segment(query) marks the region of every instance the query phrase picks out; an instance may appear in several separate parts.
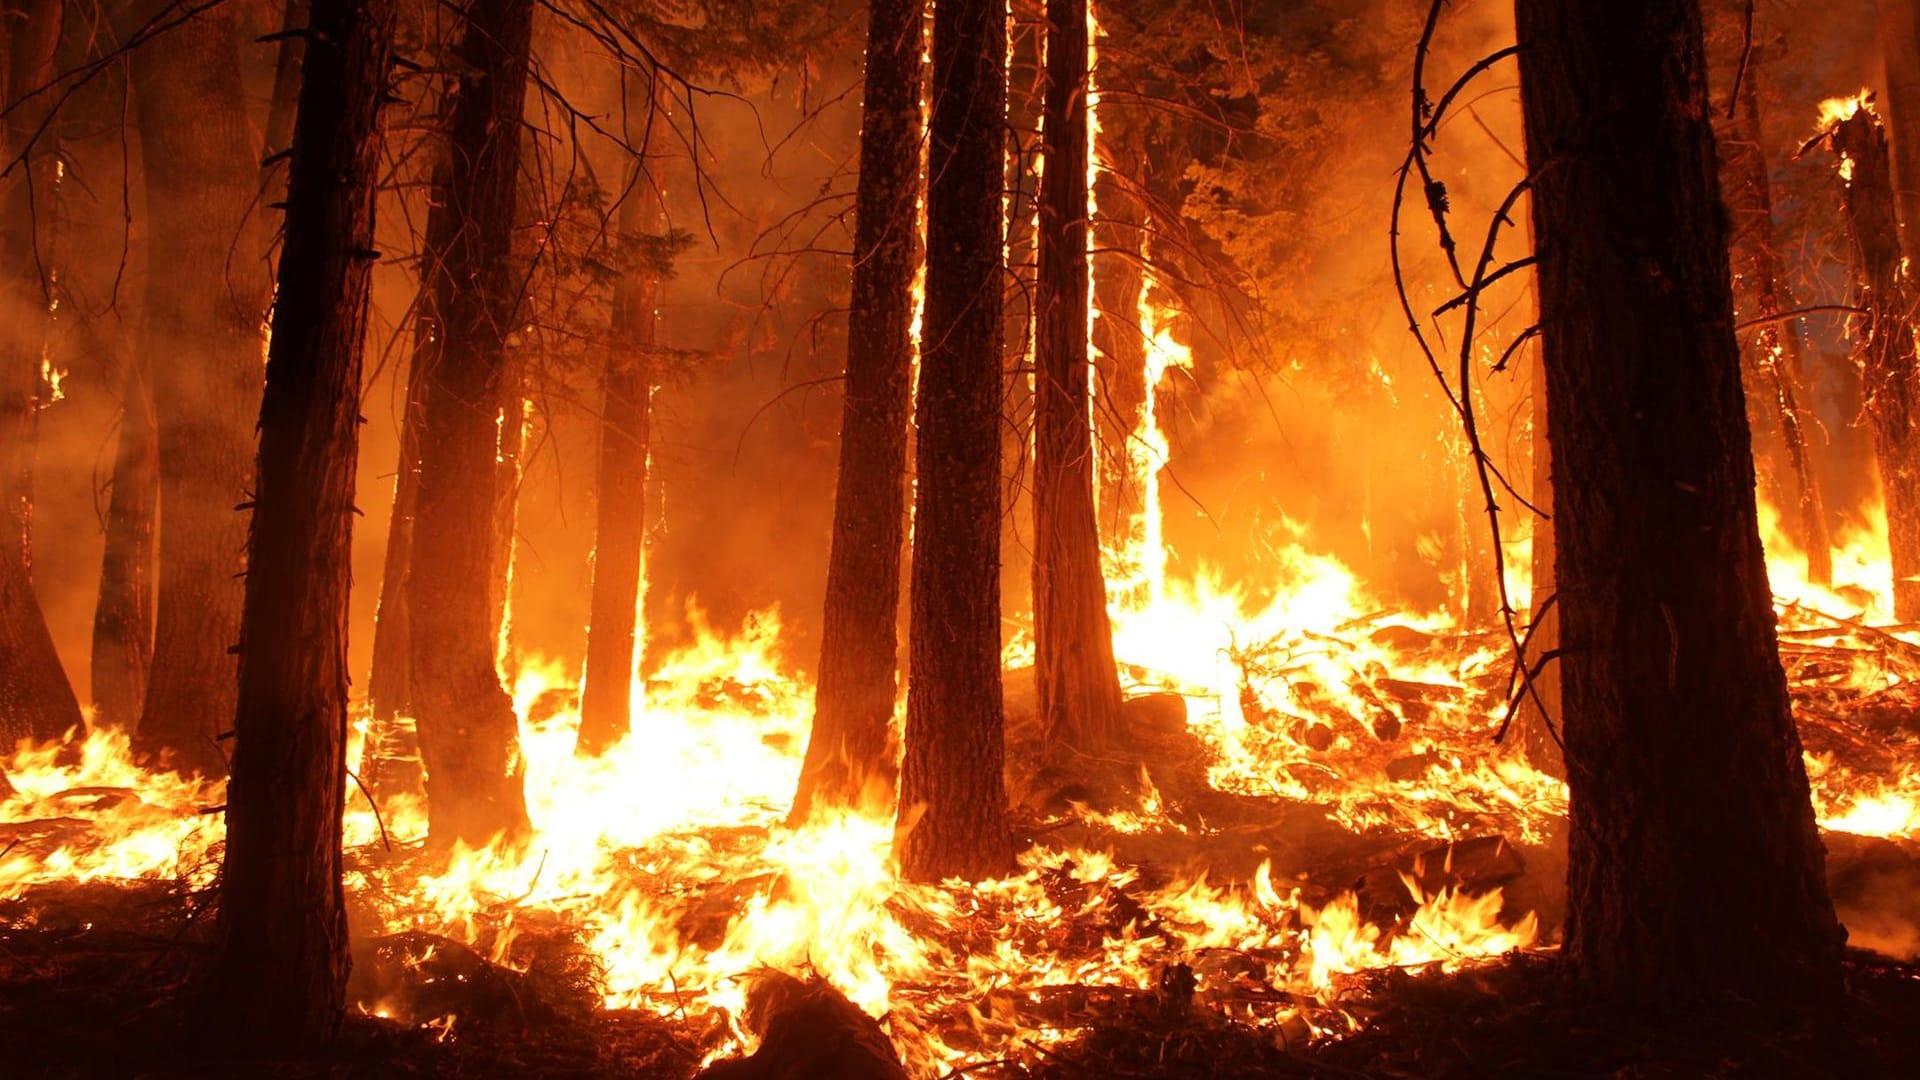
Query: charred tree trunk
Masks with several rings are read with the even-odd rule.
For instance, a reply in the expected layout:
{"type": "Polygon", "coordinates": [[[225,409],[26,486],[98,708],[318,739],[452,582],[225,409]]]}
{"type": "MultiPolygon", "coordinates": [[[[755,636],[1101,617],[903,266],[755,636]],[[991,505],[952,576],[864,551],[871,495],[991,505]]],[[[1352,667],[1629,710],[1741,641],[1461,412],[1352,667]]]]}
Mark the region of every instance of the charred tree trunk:
{"type": "Polygon", "coordinates": [[[1872,434],[1886,511],[1896,618],[1903,622],[1920,621],[1920,434],[1913,427],[1920,405],[1920,377],[1911,315],[1914,299],[1903,278],[1886,133],[1870,104],[1862,103],[1852,115],[1835,123],[1830,132],[1830,144],[1840,159],[1846,186],[1844,204],[1853,237],[1859,304],[1866,309],[1866,333],[1860,338],[1859,357],[1865,411],[1872,434]]]}
{"type": "Polygon", "coordinates": [[[503,352],[503,366],[498,382],[494,455],[495,478],[490,531],[493,563],[498,569],[488,579],[489,622],[494,628],[494,664],[499,671],[510,672],[516,669],[512,639],[513,569],[516,555],[518,496],[524,473],[524,458],[527,442],[527,372],[525,358],[516,349],[503,352]]]}
{"type": "Polygon", "coordinates": [[[1765,564],[1758,536],[1750,442],[1742,400],[1698,6],[1695,0],[1654,0],[1626,12],[1606,0],[1518,0],[1516,8],[1547,379],[1562,641],[1562,715],[1571,792],[1568,913],[1563,954],[1577,981],[1602,999],[1635,1004],[1766,990],[1813,997],[1838,990],[1841,932],[1825,890],[1822,851],[1777,652],[1765,564]]]}
{"type": "Polygon", "coordinates": [[[920,250],[916,206],[924,132],[919,100],[922,82],[923,4],[918,0],[874,0],[869,6],[851,303],[833,534],[829,558],[820,664],[812,731],[790,819],[802,822],[814,807],[889,806],[895,791],[895,748],[890,728],[895,702],[902,550],[905,540],[905,474],[914,343],[911,336],[913,279],[920,250]]]}
{"type": "MultiPolygon", "coordinates": [[[[590,618],[578,751],[596,755],[628,735],[636,656],[636,625],[643,581],[652,368],[659,268],[645,256],[634,255],[614,288],[611,339],[604,372],[590,618]]],[[[644,241],[665,227],[661,192],[645,157],[638,158],[619,216],[619,234],[631,252],[643,250],[644,241]]],[[[640,134],[632,145],[651,148],[655,116],[666,101],[657,70],[644,86],[628,80],[625,111],[630,125],[638,117],[640,134]]]]}
{"type": "Polygon", "coordinates": [[[1530,556],[1531,614],[1533,626],[1529,649],[1523,659],[1529,665],[1530,683],[1519,688],[1523,694],[1517,719],[1520,750],[1534,769],[1565,780],[1566,772],[1560,743],[1557,737],[1561,703],[1559,665],[1550,659],[1542,663],[1560,644],[1558,604],[1556,597],[1553,488],[1551,478],[1552,459],[1544,366],[1537,345],[1529,348],[1534,357],[1528,365],[1533,382],[1530,395],[1532,468],[1529,498],[1543,517],[1534,517],[1530,556]]]}
{"type": "Polygon", "coordinates": [[[289,173],[287,220],[260,423],[260,445],[243,614],[233,766],[228,789],[227,836],[210,995],[221,1025],[245,1051],[284,1052],[330,1040],[343,1021],[349,961],[341,860],[348,694],[347,645],[353,491],[358,448],[359,396],[369,291],[381,138],[379,117],[392,51],[394,8],[385,0],[313,0],[289,173]]]}
{"type": "Polygon", "coordinates": [[[1807,556],[1810,581],[1824,585],[1832,580],[1831,543],[1821,491],[1807,434],[1808,421],[1799,403],[1804,394],[1799,384],[1804,368],[1798,324],[1778,317],[1795,307],[1778,257],[1774,226],[1772,185],[1767,163],[1759,100],[1760,49],[1749,42],[1744,11],[1737,2],[1723,5],[1726,22],[1737,23],[1737,56],[1724,63],[1738,79],[1728,106],[1714,111],[1723,129],[1717,142],[1724,199],[1731,219],[1730,243],[1736,298],[1742,301],[1752,319],[1763,320],[1755,331],[1746,365],[1749,401],[1771,405],[1778,422],[1781,445],[1794,480],[1796,541],[1807,556]]]}
{"type": "Polygon", "coordinates": [[[78,702],[56,651],[31,579],[31,530],[37,413],[48,402],[41,358],[50,326],[49,307],[53,282],[38,219],[52,202],[56,156],[46,134],[30,144],[45,110],[28,107],[24,96],[51,80],[54,54],[63,20],[63,0],[7,0],[4,12],[8,32],[0,40],[6,54],[0,84],[14,113],[7,118],[0,156],[22,156],[22,165],[6,182],[0,201],[0,497],[5,505],[0,517],[0,623],[0,745],[11,746],[15,739],[53,740],[82,725],[78,702]]]}
{"type": "Polygon", "coordinates": [[[1089,239],[1088,26],[1086,0],[1047,0],[1046,94],[1043,121],[1045,165],[1039,209],[1034,466],[1035,553],[1033,579],[1038,710],[1049,755],[1089,754],[1111,750],[1121,739],[1121,696],[1113,650],[1094,501],[1095,454],[1092,446],[1089,355],[1090,307],[1089,239]]]}
{"type": "Polygon", "coordinates": [[[917,408],[915,535],[912,558],[909,686],[900,797],[902,830],[894,843],[903,875],[919,882],[954,876],[975,879],[1007,872],[1014,866],[1003,773],[1004,747],[999,589],[1002,194],[1006,0],[944,0],[935,8],[929,146],[927,293],[917,408]]]}
{"type": "Polygon", "coordinates": [[[494,599],[506,569],[497,552],[499,409],[511,371],[505,338],[519,303],[517,280],[510,258],[532,14],[532,0],[474,0],[455,56],[460,76],[446,107],[448,156],[427,225],[425,270],[430,322],[414,361],[422,413],[418,488],[408,589],[412,696],[426,777],[433,843],[485,842],[496,834],[521,835],[527,826],[516,718],[497,671],[494,599]]]}
{"type": "Polygon", "coordinates": [[[137,357],[119,348],[123,373],[121,418],[112,473],[99,594],[94,615],[91,644],[92,693],[95,724],[132,730],[138,721],[152,655],[155,520],[158,494],[157,453],[151,397],[137,357]]]}
{"type": "Polygon", "coordinates": [[[1887,79],[1885,102],[1887,121],[1891,129],[1899,223],[1906,229],[1906,251],[1918,247],[1914,230],[1920,230],[1920,10],[1913,0],[1877,0],[1880,34],[1887,79]]]}
{"type": "Polygon", "coordinates": [[[151,269],[140,346],[155,405],[161,489],[161,530],[153,663],[136,742],[146,757],[163,757],[182,770],[221,775],[227,766],[217,738],[235,714],[236,670],[232,650],[238,638],[246,528],[235,508],[249,499],[253,461],[252,419],[260,403],[262,322],[269,290],[254,207],[259,188],[258,144],[246,114],[233,10],[215,7],[133,51],[129,68],[145,168],[151,269]]]}

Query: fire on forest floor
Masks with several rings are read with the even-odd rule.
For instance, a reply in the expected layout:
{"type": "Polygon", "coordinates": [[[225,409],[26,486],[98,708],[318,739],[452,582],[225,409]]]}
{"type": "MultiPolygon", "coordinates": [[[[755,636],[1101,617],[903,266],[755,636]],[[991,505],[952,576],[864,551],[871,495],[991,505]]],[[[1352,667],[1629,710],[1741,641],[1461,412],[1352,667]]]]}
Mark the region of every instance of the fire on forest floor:
{"type": "MultiPolygon", "coordinates": [[[[1033,774],[1031,689],[1015,642],[1008,681],[1009,782],[1026,847],[1020,875],[992,883],[921,886],[896,881],[887,859],[892,823],[851,815],[794,832],[780,825],[804,745],[811,689],[781,661],[777,620],[763,618],[734,640],[710,633],[635,689],[637,737],[594,762],[573,757],[574,694],[560,665],[526,664],[515,684],[536,840],[523,850],[459,851],[445,867],[425,862],[419,802],[399,797],[376,819],[358,789],[350,791],[348,883],[356,940],[357,1009],[450,1046],[486,1030],[628,1018],[667,1074],[752,1048],[747,1002],[753,972],[815,973],[881,1023],[913,1074],[1027,1075],[1086,1048],[1090,1030],[1178,1019],[1183,1039],[1249,1039],[1275,1053],[1352,1037],[1374,1017],[1383,972],[1455,971],[1538,946],[1558,918],[1565,787],[1488,737],[1504,714],[1509,671],[1503,634],[1460,628],[1444,615],[1411,616],[1374,602],[1341,564],[1293,547],[1265,596],[1239,592],[1211,578],[1161,583],[1116,612],[1116,647],[1131,680],[1132,755],[1071,778],[1033,774]]],[[[210,920],[202,915],[221,833],[219,789],[132,768],[123,735],[101,731],[78,748],[22,748],[6,766],[18,793],[0,809],[3,982],[44,981],[138,945],[158,972],[186,962],[210,920]],[[137,905],[149,920],[84,916],[101,902],[137,905]],[[177,927],[155,934],[154,911],[169,912],[177,927]]],[[[1920,757],[1920,629],[1885,625],[1883,562],[1844,563],[1851,586],[1814,589],[1776,553],[1783,648],[1831,860],[1835,897],[1857,943],[1911,958],[1920,942],[1920,757]]]]}

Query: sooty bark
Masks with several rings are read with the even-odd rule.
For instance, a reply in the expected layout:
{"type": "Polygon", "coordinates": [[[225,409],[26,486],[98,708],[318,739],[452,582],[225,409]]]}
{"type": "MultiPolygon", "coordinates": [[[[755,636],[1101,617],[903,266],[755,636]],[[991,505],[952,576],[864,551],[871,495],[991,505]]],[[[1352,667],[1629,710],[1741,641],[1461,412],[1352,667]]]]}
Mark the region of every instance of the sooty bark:
{"type": "Polygon", "coordinates": [[[900,795],[901,827],[895,846],[903,874],[912,880],[977,879],[1009,871],[1014,866],[1003,773],[1004,751],[999,584],[1002,261],[1002,196],[1006,0],[945,0],[935,7],[929,148],[927,293],[917,408],[915,539],[912,553],[908,696],[900,795]]]}
{"type": "Polygon", "coordinates": [[[1525,126],[1531,172],[1555,502],[1563,719],[1571,800],[1565,961],[1579,984],[1602,998],[1632,1004],[1765,990],[1798,997],[1837,990],[1842,935],[1824,887],[1823,856],[1777,651],[1766,569],[1757,529],[1750,441],[1744,409],[1697,2],[1657,0],[1625,10],[1606,0],[1520,0],[1516,5],[1525,126]]]}
{"type": "Polygon", "coordinates": [[[820,665],[812,730],[791,817],[797,823],[818,807],[890,806],[896,782],[891,724],[895,703],[902,554],[905,541],[905,470],[914,342],[911,338],[913,278],[920,253],[916,207],[924,130],[919,101],[922,79],[923,5],[916,0],[874,0],[869,6],[851,304],[833,533],[828,567],[820,665]]]}

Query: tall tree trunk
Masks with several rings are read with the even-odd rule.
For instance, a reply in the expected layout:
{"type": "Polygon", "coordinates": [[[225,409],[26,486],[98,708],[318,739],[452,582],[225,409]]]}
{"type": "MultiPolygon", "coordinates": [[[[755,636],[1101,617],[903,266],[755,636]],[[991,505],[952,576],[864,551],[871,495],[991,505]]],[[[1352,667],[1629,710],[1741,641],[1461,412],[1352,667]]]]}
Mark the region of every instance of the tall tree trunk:
{"type": "Polygon", "coordinates": [[[903,875],[927,882],[953,876],[975,880],[1008,871],[1014,866],[1003,773],[1004,750],[999,585],[1002,256],[1002,194],[1006,0],[942,0],[935,8],[929,149],[927,290],[917,408],[915,535],[912,557],[909,685],[900,796],[902,829],[894,844],[903,875]]]}
{"type": "Polygon", "coordinates": [[[1097,211],[1092,222],[1094,254],[1092,268],[1094,318],[1091,335],[1096,382],[1094,417],[1099,462],[1097,507],[1106,534],[1118,541],[1126,537],[1132,520],[1144,511],[1142,495],[1134,482],[1130,438],[1144,416],[1148,344],[1141,329],[1139,312],[1145,293],[1146,215],[1138,190],[1145,182],[1138,178],[1147,158],[1139,119],[1103,108],[1096,153],[1103,165],[1093,184],[1097,211]]]}
{"type": "Polygon", "coordinates": [[[368,690],[371,714],[362,765],[362,779],[377,797],[418,790],[423,781],[416,730],[413,721],[409,583],[419,485],[419,449],[422,419],[417,363],[409,372],[401,423],[400,446],[375,625],[368,690]]]}
{"type": "Polygon", "coordinates": [[[1876,0],[1887,83],[1884,105],[1892,136],[1895,180],[1897,184],[1897,217],[1906,231],[1906,251],[1920,247],[1914,232],[1920,229],[1920,10],[1913,0],[1876,0]]]}
{"type": "Polygon", "coordinates": [[[916,206],[924,132],[920,104],[924,37],[922,0],[871,0],[869,10],[847,357],[835,508],[813,726],[790,819],[802,822],[814,807],[888,806],[894,794],[895,750],[890,729],[895,704],[901,565],[905,533],[905,474],[913,358],[911,289],[920,250],[916,206]]]}
{"type": "Polygon", "coordinates": [[[331,1040],[344,1018],[349,959],[341,861],[348,695],[348,603],[361,376],[370,282],[381,137],[379,115],[392,54],[394,8],[385,0],[313,0],[289,175],[287,216],[265,390],[242,628],[233,767],[228,789],[227,835],[211,987],[220,1026],[244,1052],[283,1052],[331,1040]]]}
{"type": "Polygon", "coordinates": [[[513,641],[514,562],[517,554],[518,495],[524,473],[528,426],[526,358],[515,348],[503,353],[503,364],[497,384],[495,423],[494,466],[496,473],[490,526],[491,558],[497,569],[488,579],[489,622],[494,628],[494,663],[499,672],[514,672],[518,666],[513,641]]]}
{"type": "Polygon", "coordinates": [[[233,650],[239,630],[245,525],[235,508],[249,499],[253,461],[252,420],[260,402],[262,321],[269,291],[255,206],[259,189],[258,144],[246,113],[236,36],[236,11],[222,7],[204,12],[134,51],[129,65],[145,171],[150,266],[140,358],[150,378],[157,423],[162,506],[154,657],[136,743],[146,757],[163,757],[180,769],[220,775],[227,765],[217,738],[234,716],[236,684],[233,650]]]}
{"type": "Polygon", "coordinates": [[[1830,583],[1832,575],[1831,541],[1800,400],[1804,395],[1798,383],[1804,367],[1797,321],[1782,322],[1778,316],[1794,306],[1777,252],[1772,194],[1759,101],[1762,50],[1748,40],[1744,0],[1721,0],[1722,22],[1737,24],[1737,29],[1725,35],[1739,52],[1720,63],[1739,84],[1731,89],[1730,107],[1715,106],[1722,136],[1717,140],[1723,193],[1731,221],[1730,241],[1736,296],[1754,319],[1767,320],[1756,327],[1747,363],[1749,396],[1754,402],[1770,404],[1778,420],[1780,437],[1794,481],[1797,543],[1807,555],[1810,580],[1822,585],[1830,583]]]}
{"type": "Polygon", "coordinates": [[[516,718],[496,666],[495,583],[506,573],[496,545],[500,408],[510,371],[505,338],[520,300],[511,249],[532,14],[532,0],[473,0],[456,54],[459,80],[446,105],[448,156],[427,225],[425,271],[431,324],[414,359],[422,412],[418,490],[408,586],[412,696],[426,776],[431,838],[437,846],[522,834],[527,826],[516,718]]]}
{"type": "Polygon", "coordinates": [[[157,461],[153,411],[146,378],[135,355],[115,342],[122,370],[122,408],[111,482],[99,592],[94,617],[91,642],[92,694],[95,724],[133,730],[145,695],[152,652],[155,526],[158,490],[157,461]]]}
{"type": "Polygon", "coordinates": [[[1043,124],[1045,164],[1039,208],[1034,489],[1035,543],[1033,582],[1038,710],[1049,755],[1101,753],[1122,740],[1121,697],[1113,650],[1094,501],[1095,454],[1092,447],[1089,348],[1090,314],[1089,248],[1088,15],[1085,0],[1047,0],[1046,85],[1043,124]]]}
{"type": "Polygon", "coordinates": [[[1750,441],[1742,398],[1697,0],[1652,0],[1626,11],[1608,0],[1518,0],[1516,7],[1524,118],[1531,170],[1553,474],[1562,642],[1562,716],[1571,793],[1566,961],[1578,982],[1604,999],[1639,1003],[1736,993],[1824,994],[1838,989],[1841,932],[1825,890],[1823,856],[1777,651],[1765,563],[1758,535],[1750,441]]]}
{"type": "Polygon", "coordinates": [[[1914,298],[1903,277],[1886,134],[1871,105],[1863,104],[1851,116],[1834,124],[1829,142],[1840,159],[1845,188],[1844,206],[1853,237],[1859,304],[1867,310],[1865,332],[1859,342],[1864,408],[1873,437],[1888,525],[1896,618],[1903,622],[1920,621],[1920,435],[1913,428],[1920,405],[1920,368],[1917,364],[1912,314],[1914,298]]]}
{"type": "Polygon", "coordinates": [[[8,30],[0,39],[6,58],[0,83],[6,105],[17,107],[0,133],[0,161],[23,155],[23,164],[5,182],[0,197],[0,499],[5,505],[0,511],[0,573],[0,747],[10,748],[15,739],[50,740],[82,725],[79,705],[56,651],[31,579],[31,541],[37,412],[49,401],[42,363],[51,321],[49,305],[53,287],[50,258],[39,224],[54,199],[56,156],[51,140],[44,132],[29,146],[46,111],[23,103],[26,94],[50,81],[64,12],[63,0],[8,0],[2,13],[8,30]]]}
{"type": "MultiPolygon", "coordinates": [[[[645,533],[652,363],[659,268],[641,255],[624,268],[613,297],[612,340],[605,359],[589,633],[578,748],[584,754],[597,754],[625,737],[631,729],[631,693],[634,679],[637,611],[641,596],[645,533]]],[[[619,235],[630,251],[644,251],[644,241],[663,230],[662,196],[651,157],[637,157],[619,216],[619,235]]],[[[624,87],[626,123],[640,125],[633,146],[652,148],[656,113],[665,107],[661,73],[654,71],[644,83],[628,78],[624,87]]]]}
{"type": "Polygon", "coordinates": [[[1557,734],[1561,707],[1560,670],[1557,660],[1540,661],[1560,647],[1558,600],[1556,594],[1552,460],[1544,363],[1537,344],[1527,349],[1533,355],[1528,365],[1532,381],[1530,396],[1532,467],[1529,499],[1544,517],[1534,517],[1530,559],[1531,606],[1530,619],[1534,624],[1529,649],[1524,659],[1532,673],[1529,684],[1518,688],[1523,695],[1517,719],[1520,749],[1534,769],[1565,780],[1566,768],[1557,734]]]}

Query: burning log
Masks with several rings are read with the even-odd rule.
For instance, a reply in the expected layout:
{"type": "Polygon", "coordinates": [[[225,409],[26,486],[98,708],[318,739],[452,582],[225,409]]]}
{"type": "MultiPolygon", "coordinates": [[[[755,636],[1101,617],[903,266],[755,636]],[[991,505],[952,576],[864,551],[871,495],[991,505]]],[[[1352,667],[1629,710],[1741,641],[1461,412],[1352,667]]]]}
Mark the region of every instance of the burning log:
{"type": "Polygon", "coordinates": [[[1527,863],[1520,851],[1501,836],[1490,836],[1420,848],[1403,854],[1365,873],[1353,887],[1372,918],[1384,920],[1414,912],[1424,900],[1449,890],[1460,893],[1481,894],[1508,884],[1526,874],[1527,863]]]}
{"type": "Polygon", "coordinates": [[[907,1074],[881,1026],[825,980],[817,977],[804,980],[770,969],[754,975],[747,994],[745,1026],[761,1038],[759,1049],[747,1057],[717,1062],[700,1075],[711,1080],[809,1080],[830,1076],[839,1080],[905,1080],[907,1074]]]}

